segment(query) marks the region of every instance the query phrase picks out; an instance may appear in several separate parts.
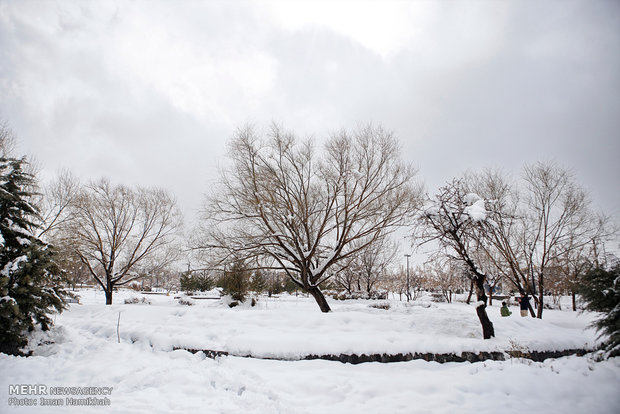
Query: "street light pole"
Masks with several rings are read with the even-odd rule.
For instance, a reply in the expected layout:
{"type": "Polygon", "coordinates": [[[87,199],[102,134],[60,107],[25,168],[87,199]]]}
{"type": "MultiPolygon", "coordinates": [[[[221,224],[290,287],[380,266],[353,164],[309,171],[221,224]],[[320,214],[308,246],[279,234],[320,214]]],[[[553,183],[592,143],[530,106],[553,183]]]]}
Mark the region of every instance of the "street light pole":
{"type": "Polygon", "coordinates": [[[410,289],[409,280],[410,282],[409,275],[409,257],[412,255],[408,254],[405,254],[407,264],[406,265],[406,293],[408,303],[410,300],[410,289]]]}

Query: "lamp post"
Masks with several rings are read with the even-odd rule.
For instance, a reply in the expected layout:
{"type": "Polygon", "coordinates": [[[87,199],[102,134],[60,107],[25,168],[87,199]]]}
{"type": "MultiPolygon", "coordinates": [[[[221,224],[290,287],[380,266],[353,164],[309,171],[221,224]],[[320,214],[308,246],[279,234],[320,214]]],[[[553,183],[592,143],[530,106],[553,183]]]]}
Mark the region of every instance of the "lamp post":
{"type": "Polygon", "coordinates": [[[406,257],[406,294],[408,303],[410,301],[410,297],[409,274],[409,257],[412,255],[408,254],[403,255],[406,257]]]}

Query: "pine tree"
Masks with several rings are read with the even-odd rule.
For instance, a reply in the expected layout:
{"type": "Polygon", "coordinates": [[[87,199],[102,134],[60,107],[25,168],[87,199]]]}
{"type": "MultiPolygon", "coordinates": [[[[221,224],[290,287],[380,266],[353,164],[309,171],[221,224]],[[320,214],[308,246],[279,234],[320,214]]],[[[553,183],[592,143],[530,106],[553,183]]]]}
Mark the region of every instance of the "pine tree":
{"type": "Polygon", "coordinates": [[[602,335],[606,335],[610,338],[603,346],[610,357],[620,356],[620,264],[617,264],[609,270],[599,268],[595,268],[590,271],[584,276],[578,292],[586,305],[586,309],[592,311],[601,312],[602,316],[592,324],[602,335]]]}
{"type": "Polygon", "coordinates": [[[260,294],[267,289],[267,280],[264,274],[261,270],[256,270],[251,277],[249,289],[257,294],[260,294]]]}
{"type": "Polygon", "coordinates": [[[233,300],[241,302],[245,301],[249,289],[250,275],[246,268],[242,260],[236,260],[220,279],[218,285],[223,289],[223,293],[231,296],[233,300]]]}
{"type": "Polygon", "coordinates": [[[190,271],[189,271],[182,274],[180,278],[180,287],[182,291],[190,292],[191,291],[207,291],[211,290],[215,286],[215,282],[212,276],[205,272],[196,273],[194,274],[190,271]]]}
{"type": "Polygon", "coordinates": [[[193,279],[191,276],[191,272],[187,271],[189,272],[186,272],[181,275],[179,280],[180,284],[180,288],[182,291],[189,292],[195,290],[195,284],[193,279]]]}
{"type": "Polygon", "coordinates": [[[62,280],[61,274],[54,262],[53,248],[32,235],[31,229],[36,227],[37,209],[29,201],[33,195],[34,177],[23,170],[24,159],[0,158],[0,352],[17,355],[23,354],[20,350],[27,344],[27,333],[34,330],[37,324],[44,330],[48,330],[53,325],[49,314],[55,311],[59,312],[64,310],[66,293],[60,287],[62,280]]]}

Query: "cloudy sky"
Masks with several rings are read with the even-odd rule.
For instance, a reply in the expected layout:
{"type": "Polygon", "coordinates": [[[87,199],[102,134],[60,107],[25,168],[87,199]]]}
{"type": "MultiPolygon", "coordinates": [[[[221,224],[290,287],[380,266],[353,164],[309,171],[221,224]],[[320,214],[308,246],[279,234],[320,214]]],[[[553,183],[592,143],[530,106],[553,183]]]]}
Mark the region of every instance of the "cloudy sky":
{"type": "Polygon", "coordinates": [[[403,157],[419,166],[421,176],[430,191],[469,168],[498,167],[517,175],[524,163],[551,159],[572,169],[599,208],[620,217],[620,2],[614,1],[339,1],[58,1],[0,0],[0,117],[8,121],[19,139],[20,151],[33,155],[42,166],[44,178],[65,167],[85,180],[106,176],[119,183],[162,186],[173,192],[188,215],[197,209],[225,154],[225,144],[236,127],[250,121],[264,127],[274,120],[302,135],[322,140],[331,131],[373,121],[395,132],[403,144],[403,157]]]}

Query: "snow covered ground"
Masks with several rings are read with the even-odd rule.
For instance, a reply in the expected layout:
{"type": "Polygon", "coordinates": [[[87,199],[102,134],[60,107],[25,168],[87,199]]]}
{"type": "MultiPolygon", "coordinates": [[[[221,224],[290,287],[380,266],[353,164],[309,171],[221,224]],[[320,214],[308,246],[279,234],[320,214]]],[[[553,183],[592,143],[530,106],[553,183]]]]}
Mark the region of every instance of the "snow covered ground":
{"type": "Polygon", "coordinates": [[[519,359],[473,363],[445,363],[417,361],[384,364],[370,363],[355,365],[320,360],[308,361],[293,360],[309,354],[491,351],[522,350],[556,350],[591,347],[596,343],[596,333],[586,327],[595,315],[561,311],[545,311],[543,320],[519,317],[516,306],[510,318],[500,318],[498,305],[488,309],[496,331],[496,338],[483,341],[473,306],[462,304],[436,304],[424,299],[413,304],[391,301],[389,310],[370,308],[371,301],[329,301],[334,312],[322,315],[312,298],[289,296],[261,298],[255,308],[230,308],[215,300],[195,300],[195,306],[180,306],[172,296],[147,295],[152,304],[123,304],[124,298],[143,296],[124,290],[114,296],[115,305],[105,307],[103,293],[91,290],[81,292],[82,301],[56,317],[56,327],[47,335],[39,335],[38,340],[54,340],[53,344],[42,344],[34,349],[35,356],[27,358],[0,355],[0,412],[33,413],[99,412],[132,413],[204,412],[209,413],[471,413],[497,413],[507,410],[534,413],[620,413],[620,358],[597,363],[590,357],[567,357],[538,363],[519,359]],[[10,393],[10,384],[42,384],[48,387],[113,387],[108,407],[17,407],[9,404],[9,398],[38,398],[10,393]],[[206,358],[203,353],[192,354],[174,347],[220,350],[242,355],[291,359],[284,361],[234,357],[206,358]],[[117,326],[120,315],[118,344],[117,326]]]}

